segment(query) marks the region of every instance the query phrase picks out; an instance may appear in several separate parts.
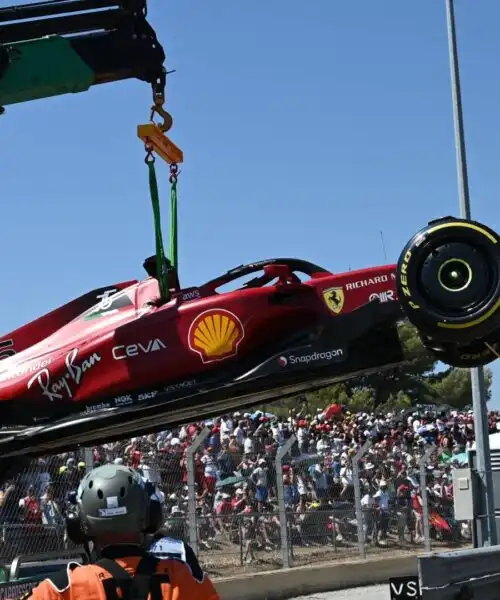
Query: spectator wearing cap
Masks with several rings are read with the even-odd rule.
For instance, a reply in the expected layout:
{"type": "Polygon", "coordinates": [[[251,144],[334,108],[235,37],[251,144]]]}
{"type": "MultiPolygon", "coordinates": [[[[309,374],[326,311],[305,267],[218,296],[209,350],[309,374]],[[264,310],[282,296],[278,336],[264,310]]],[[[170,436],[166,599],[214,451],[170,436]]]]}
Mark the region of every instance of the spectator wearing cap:
{"type": "Polygon", "coordinates": [[[28,489],[25,497],[19,501],[19,506],[21,510],[21,518],[22,522],[32,525],[42,525],[42,516],[39,497],[37,495],[35,487],[31,485],[28,489]]]}
{"type": "Polygon", "coordinates": [[[284,495],[284,499],[285,507],[293,509],[299,501],[299,497],[298,488],[293,474],[283,474],[284,495]]]}
{"type": "Polygon", "coordinates": [[[231,496],[227,493],[223,493],[220,502],[217,503],[216,508],[216,513],[219,518],[218,521],[218,525],[225,527],[229,524],[229,516],[232,514],[233,510],[231,502],[231,496]]]}
{"type": "Polygon", "coordinates": [[[235,490],[235,493],[231,501],[231,506],[234,513],[238,513],[242,511],[246,508],[248,497],[244,489],[240,487],[235,490]]]}
{"type": "Polygon", "coordinates": [[[214,453],[216,454],[219,452],[220,448],[220,427],[218,426],[214,426],[208,439],[208,447],[212,448],[214,453]]]}
{"type": "Polygon", "coordinates": [[[262,458],[257,461],[257,467],[253,471],[251,475],[251,479],[255,486],[255,498],[259,511],[262,511],[264,505],[268,499],[268,472],[267,463],[265,459],[262,458]]]}
{"type": "Polygon", "coordinates": [[[201,461],[204,467],[204,482],[206,489],[209,494],[214,494],[216,486],[217,480],[217,466],[216,459],[214,455],[212,447],[208,447],[201,458],[201,461]]]}

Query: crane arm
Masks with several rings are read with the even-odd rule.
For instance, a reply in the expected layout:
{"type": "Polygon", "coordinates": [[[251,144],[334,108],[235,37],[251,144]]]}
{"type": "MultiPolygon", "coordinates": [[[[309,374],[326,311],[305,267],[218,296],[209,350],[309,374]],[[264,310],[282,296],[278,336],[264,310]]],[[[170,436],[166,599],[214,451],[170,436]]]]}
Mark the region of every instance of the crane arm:
{"type": "Polygon", "coordinates": [[[152,85],[155,96],[163,96],[165,84],[164,51],[146,17],[146,0],[54,0],[30,4],[0,8],[0,107],[7,105],[65,94],[87,91],[91,86],[134,78],[148,82],[152,85]]]}

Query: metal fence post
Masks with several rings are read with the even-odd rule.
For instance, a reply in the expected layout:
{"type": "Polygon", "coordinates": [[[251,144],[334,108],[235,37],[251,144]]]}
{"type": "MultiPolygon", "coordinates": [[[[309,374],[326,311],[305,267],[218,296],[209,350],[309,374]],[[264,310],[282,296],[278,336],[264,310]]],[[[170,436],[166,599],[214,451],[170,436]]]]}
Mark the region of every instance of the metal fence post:
{"type": "Polygon", "coordinates": [[[284,489],[282,467],[282,460],[289,452],[296,441],[296,437],[292,434],[290,438],[281,446],[278,449],[275,461],[276,479],[279,513],[280,526],[281,546],[282,560],[284,568],[290,568],[290,562],[289,543],[286,510],[284,496],[284,489]]]}
{"type": "Polygon", "coordinates": [[[436,449],[436,446],[433,444],[425,450],[423,456],[419,459],[420,479],[420,485],[422,496],[423,523],[424,541],[424,545],[426,552],[431,552],[430,527],[430,516],[427,491],[426,480],[427,480],[426,473],[427,462],[432,454],[436,449]]]}
{"type": "Polygon", "coordinates": [[[198,555],[197,521],[196,512],[196,484],[195,479],[194,456],[200,446],[212,431],[209,427],[205,427],[193,441],[186,454],[187,466],[188,504],[188,520],[190,544],[194,551],[195,555],[198,555]]]}
{"type": "Polygon", "coordinates": [[[93,449],[90,447],[85,447],[84,450],[84,459],[86,467],[86,473],[89,473],[93,468],[93,449]]]}
{"type": "Polygon", "coordinates": [[[361,487],[359,467],[359,462],[372,445],[372,442],[369,438],[363,445],[354,457],[352,461],[353,478],[355,502],[355,509],[358,533],[358,544],[360,556],[366,559],[365,536],[364,520],[361,502],[361,487]]]}

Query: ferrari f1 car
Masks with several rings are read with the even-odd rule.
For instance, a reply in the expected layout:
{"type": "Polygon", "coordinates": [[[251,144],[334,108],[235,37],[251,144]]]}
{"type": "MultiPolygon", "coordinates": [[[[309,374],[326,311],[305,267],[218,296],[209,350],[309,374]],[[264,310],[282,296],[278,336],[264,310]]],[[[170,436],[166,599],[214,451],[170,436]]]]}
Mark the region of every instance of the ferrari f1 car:
{"type": "Polygon", "coordinates": [[[455,366],[481,366],[495,359],[500,348],[500,236],[481,223],[447,218],[431,222],[408,242],[397,264],[335,274],[307,261],[287,258],[272,259],[238,267],[199,287],[181,289],[176,272],[170,271],[170,300],[159,302],[155,260],[144,262],[149,276],[144,281],[129,281],[93,291],[0,339],[0,420],[4,427],[0,445],[2,458],[40,454],[161,429],[172,425],[315,390],[358,375],[393,368],[404,359],[396,327],[405,316],[418,328],[424,344],[441,360],[455,366]],[[249,279],[231,292],[222,288],[250,275],[249,279]]]}

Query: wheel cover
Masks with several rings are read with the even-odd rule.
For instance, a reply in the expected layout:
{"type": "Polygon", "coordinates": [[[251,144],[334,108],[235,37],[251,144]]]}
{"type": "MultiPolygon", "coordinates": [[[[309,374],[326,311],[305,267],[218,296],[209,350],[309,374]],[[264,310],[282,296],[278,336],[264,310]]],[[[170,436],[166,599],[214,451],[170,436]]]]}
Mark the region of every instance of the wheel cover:
{"type": "Polygon", "coordinates": [[[487,302],[495,285],[494,276],[488,260],[480,250],[468,244],[456,242],[442,245],[432,249],[422,263],[420,274],[421,292],[427,301],[446,314],[454,314],[459,316],[479,307],[487,302]]]}

